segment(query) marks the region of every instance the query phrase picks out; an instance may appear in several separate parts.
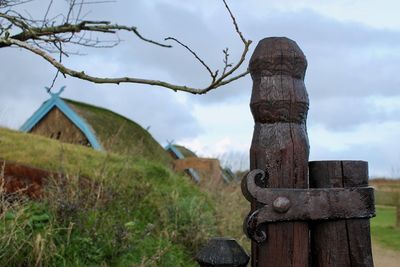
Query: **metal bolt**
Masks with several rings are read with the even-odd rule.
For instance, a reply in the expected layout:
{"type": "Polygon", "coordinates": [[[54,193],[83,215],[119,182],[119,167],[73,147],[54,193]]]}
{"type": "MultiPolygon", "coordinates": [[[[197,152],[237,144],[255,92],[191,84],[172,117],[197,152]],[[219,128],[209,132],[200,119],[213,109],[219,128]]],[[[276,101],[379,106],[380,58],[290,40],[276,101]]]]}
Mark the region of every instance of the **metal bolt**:
{"type": "Polygon", "coordinates": [[[276,212],[283,213],[287,212],[291,206],[291,204],[290,200],[286,197],[278,196],[273,202],[273,207],[276,212]]]}

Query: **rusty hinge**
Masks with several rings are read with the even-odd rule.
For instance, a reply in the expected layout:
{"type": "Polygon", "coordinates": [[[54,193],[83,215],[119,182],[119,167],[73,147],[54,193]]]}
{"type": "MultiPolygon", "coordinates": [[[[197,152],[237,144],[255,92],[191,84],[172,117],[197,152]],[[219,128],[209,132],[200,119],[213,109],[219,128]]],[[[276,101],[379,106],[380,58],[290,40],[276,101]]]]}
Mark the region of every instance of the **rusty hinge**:
{"type": "Polygon", "coordinates": [[[256,209],[247,216],[244,223],[244,229],[248,237],[256,242],[262,242],[267,239],[265,231],[262,230],[261,225],[268,223],[287,221],[305,221],[328,220],[359,218],[370,218],[375,216],[374,195],[373,187],[336,188],[318,188],[302,189],[280,188],[265,188],[260,186],[265,178],[265,171],[257,169],[248,173],[242,180],[242,191],[247,200],[256,202],[256,209]]]}

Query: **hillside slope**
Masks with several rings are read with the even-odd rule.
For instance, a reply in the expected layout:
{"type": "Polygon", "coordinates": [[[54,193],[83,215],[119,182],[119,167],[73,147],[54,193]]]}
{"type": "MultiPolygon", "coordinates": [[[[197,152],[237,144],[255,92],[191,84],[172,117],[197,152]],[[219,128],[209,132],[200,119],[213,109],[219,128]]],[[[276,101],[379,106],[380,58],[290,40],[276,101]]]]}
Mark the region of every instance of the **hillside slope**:
{"type": "Polygon", "coordinates": [[[217,235],[214,207],[208,196],[200,191],[190,180],[172,173],[165,165],[145,159],[137,154],[133,157],[101,152],[81,146],[61,143],[57,141],[38,136],[0,128],[0,158],[10,160],[61,173],[58,177],[48,179],[44,199],[38,203],[19,197],[17,201],[10,202],[2,197],[0,220],[0,266],[133,266],[143,264],[143,266],[196,266],[191,257],[208,237],[217,235]],[[93,182],[79,187],[81,176],[90,177],[93,182]]]}

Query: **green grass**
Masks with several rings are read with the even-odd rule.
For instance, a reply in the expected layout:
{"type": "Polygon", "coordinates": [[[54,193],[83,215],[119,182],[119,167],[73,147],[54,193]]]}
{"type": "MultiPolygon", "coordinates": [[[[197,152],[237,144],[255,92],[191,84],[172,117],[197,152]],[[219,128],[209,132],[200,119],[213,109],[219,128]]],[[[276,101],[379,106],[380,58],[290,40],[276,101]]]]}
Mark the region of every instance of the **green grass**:
{"type": "Polygon", "coordinates": [[[388,248],[395,250],[400,251],[400,228],[395,228],[396,220],[396,208],[389,206],[377,206],[376,213],[377,211],[377,216],[371,220],[371,232],[373,240],[388,248]]]}
{"type": "Polygon", "coordinates": [[[209,237],[219,235],[215,218],[215,207],[208,194],[201,192],[198,187],[187,178],[175,174],[165,164],[150,161],[137,155],[130,157],[117,154],[100,152],[81,146],[72,145],[29,134],[25,134],[5,129],[0,129],[0,158],[11,160],[62,173],[60,177],[48,180],[43,201],[35,202],[21,198],[16,202],[10,202],[5,199],[1,199],[0,228],[0,266],[197,266],[192,257],[209,237]],[[95,182],[82,185],[83,176],[89,177],[95,182]]]}

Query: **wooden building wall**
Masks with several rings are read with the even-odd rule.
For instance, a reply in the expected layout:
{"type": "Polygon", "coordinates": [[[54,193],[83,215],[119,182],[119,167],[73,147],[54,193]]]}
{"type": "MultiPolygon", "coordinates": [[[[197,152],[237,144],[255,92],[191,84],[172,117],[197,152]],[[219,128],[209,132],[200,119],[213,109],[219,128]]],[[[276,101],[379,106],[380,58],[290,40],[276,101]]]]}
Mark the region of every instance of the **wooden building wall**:
{"type": "Polygon", "coordinates": [[[38,124],[34,126],[30,132],[36,134],[59,140],[63,142],[75,144],[79,144],[87,146],[90,146],[90,143],[81,130],[72,123],[59,109],[55,107],[49,112],[45,116],[38,124]]]}
{"type": "Polygon", "coordinates": [[[208,182],[212,181],[217,182],[222,182],[222,173],[220,167],[220,163],[218,159],[203,158],[193,157],[189,157],[184,159],[178,159],[173,162],[173,169],[176,171],[182,171],[186,169],[192,168],[196,170],[200,175],[202,181],[206,181],[208,182]]]}

